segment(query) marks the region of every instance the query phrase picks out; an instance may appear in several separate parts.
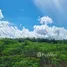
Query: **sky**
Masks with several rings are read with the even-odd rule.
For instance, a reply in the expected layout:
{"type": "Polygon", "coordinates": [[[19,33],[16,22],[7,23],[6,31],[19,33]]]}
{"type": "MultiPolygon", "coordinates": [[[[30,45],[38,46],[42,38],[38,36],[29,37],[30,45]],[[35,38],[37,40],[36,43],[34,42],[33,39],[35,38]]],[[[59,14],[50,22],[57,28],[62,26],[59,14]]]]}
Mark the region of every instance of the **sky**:
{"type": "Polygon", "coordinates": [[[2,11],[5,18],[4,19],[9,21],[13,23],[18,26],[21,24],[27,28],[29,28],[30,30],[34,29],[31,27],[36,24],[38,24],[38,19],[37,21],[38,16],[41,16],[42,14],[41,10],[40,12],[39,10],[34,4],[33,0],[0,0],[0,8],[2,11]]]}
{"type": "Polygon", "coordinates": [[[67,4],[67,1],[65,0],[0,0],[0,37],[4,37],[15,38],[24,37],[22,36],[26,37],[30,37],[43,38],[48,38],[52,39],[50,38],[59,39],[65,39],[63,38],[67,39],[67,33],[66,35],[67,31],[67,6],[66,8],[67,4]],[[18,35],[15,34],[19,33],[18,34],[18,35]],[[33,34],[32,36],[30,35],[33,34]],[[8,31],[9,30],[11,31],[8,31]],[[6,31],[8,32],[5,32],[6,31]],[[10,33],[11,32],[13,33],[10,33]],[[57,37],[58,36],[60,37],[57,37]]]}

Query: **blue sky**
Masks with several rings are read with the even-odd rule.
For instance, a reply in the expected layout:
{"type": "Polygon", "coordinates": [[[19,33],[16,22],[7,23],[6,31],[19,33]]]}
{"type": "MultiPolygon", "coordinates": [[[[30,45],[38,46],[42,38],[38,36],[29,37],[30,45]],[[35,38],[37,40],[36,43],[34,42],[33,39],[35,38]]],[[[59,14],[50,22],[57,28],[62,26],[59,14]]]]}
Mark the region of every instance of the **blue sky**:
{"type": "Polygon", "coordinates": [[[24,27],[30,29],[28,30],[33,30],[33,26],[36,25],[40,24],[38,21],[38,17],[41,16],[39,17],[45,16],[49,16],[51,18],[53,18],[51,19],[55,22],[54,23],[50,25],[54,25],[58,27],[63,27],[67,29],[67,3],[66,5],[67,1],[65,0],[54,0],[57,2],[51,2],[51,0],[50,1],[48,0],[38,0],[40,1],[36,0],[0,0],[0,9],[1,9],[4,16],[4,20],[7,20],[13,23],[20,28],[19,26],[21,23],[23,27],[24,25],[24,27]]]}

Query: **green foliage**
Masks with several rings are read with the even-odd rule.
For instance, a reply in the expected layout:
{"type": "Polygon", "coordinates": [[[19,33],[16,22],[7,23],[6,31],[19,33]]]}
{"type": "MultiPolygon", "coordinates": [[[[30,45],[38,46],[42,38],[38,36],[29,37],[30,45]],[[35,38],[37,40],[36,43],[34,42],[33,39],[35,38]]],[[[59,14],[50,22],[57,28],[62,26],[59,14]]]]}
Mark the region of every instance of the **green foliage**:
{"type": "Polygon", "coordinates": [[[50,62],[52,64],[56,64],[57,65],[58,64],[59,65],[61,61],[65,61],[63,62],[67,63],[67,40],[54,40],[40,39],[34,39],[36,38],[30,39],[29,38],[23,39],[19,38],[21,39],[11,39],[5,38],[7,39],[0,39],[0,67],[43,67],[40,65],[45,65],[45,63],[50,64],[47,62],[50,62]],[[41,53],[40,57],[39,57],[36,55],[40,52],[41,53]]]}

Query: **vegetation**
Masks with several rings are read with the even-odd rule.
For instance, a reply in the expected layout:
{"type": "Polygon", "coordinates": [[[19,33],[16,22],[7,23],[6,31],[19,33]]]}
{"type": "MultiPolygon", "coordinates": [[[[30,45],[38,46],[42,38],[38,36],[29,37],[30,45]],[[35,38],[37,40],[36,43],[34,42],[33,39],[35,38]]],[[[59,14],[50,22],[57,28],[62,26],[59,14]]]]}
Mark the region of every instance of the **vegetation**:
{"type": "Polygon", "coordinates": [[[0,67],[67,67],[67,40],[55,40],[41,39],[37,38],[39,39],[31,38],[33,39],[28,38],[24,39],[19,38],[21,39],[10,39],[6,38],[4,39],[0,39],[0,67]]]}

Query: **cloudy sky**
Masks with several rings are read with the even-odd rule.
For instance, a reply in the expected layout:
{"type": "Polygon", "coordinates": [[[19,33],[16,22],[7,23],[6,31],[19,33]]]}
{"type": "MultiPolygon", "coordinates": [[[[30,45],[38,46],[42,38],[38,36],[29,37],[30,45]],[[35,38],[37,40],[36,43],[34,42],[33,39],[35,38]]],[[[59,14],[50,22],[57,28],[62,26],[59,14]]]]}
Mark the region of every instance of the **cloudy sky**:
{"type": "Polygon", "coordinates": [[[65,0],[0,0],[0,37],[7,37],[11,38],[24,37],[29,37],[44,38],[48,38],[52,39],[50,38],[59,39],[67,39],[67,6],[66,8],[67,4],[67,1],[65,0]]]}

